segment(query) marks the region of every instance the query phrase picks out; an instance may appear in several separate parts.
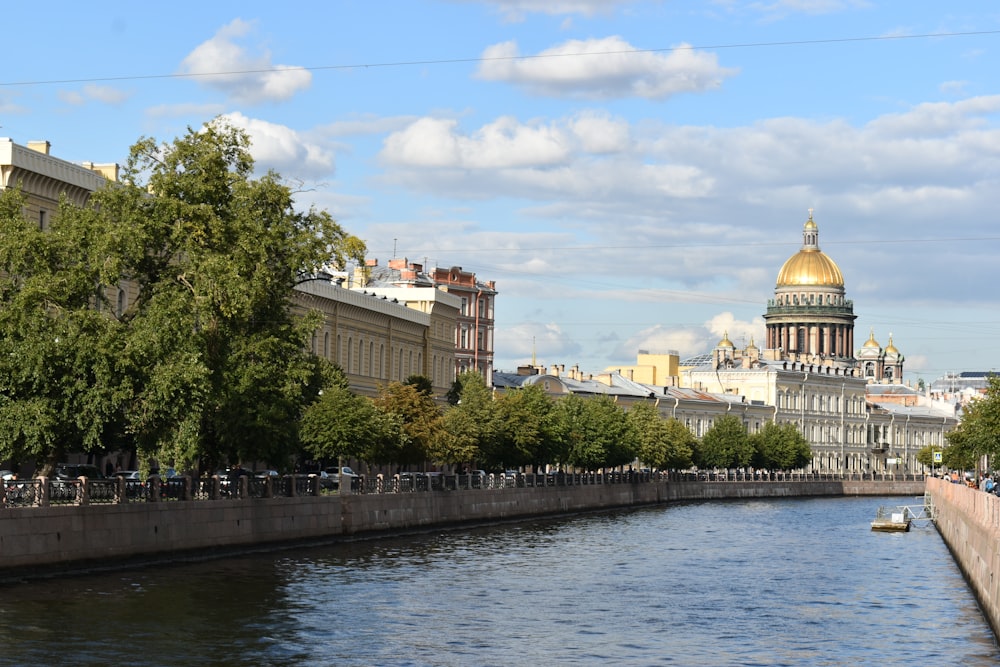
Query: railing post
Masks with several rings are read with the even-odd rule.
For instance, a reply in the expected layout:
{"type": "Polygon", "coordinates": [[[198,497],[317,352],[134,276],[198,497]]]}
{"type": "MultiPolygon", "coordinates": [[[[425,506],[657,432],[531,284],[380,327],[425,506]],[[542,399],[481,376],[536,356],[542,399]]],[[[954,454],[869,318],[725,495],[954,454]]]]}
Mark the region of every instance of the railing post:
{"type": "Polygon", "coordinates": [[[123,476],[119,475],[117,478],[116,493],[116,502],[119,504],[126,503],[128,499],[126,493],[126,481],[123,476]]]}
{"type": "Polygon", "coordinates": [[[88,505],[90,492],[88,478],[82,476],[77,478],[80,483],[79,505],[88,505]]]}
{"type": "Polygon", "coordinates": [[[50,505],[50,480],[46,477],[37,478],[39,482],[38,493],[38,505],[41,507],[46,507],[50,505]]]}
{"type": "Polygon", "coordinates": [[[181,499],[187,501],[193,499],[192,485],[193,481],[191,475],[185,475],[182,479],[182,494],[181,499]]]}
{"type": "Polygon", "coordinates": [[[160,502],[161,486],[161,480],[159,475],[150,475],[147,480],[148,486],[147,502],[160,502]]]}

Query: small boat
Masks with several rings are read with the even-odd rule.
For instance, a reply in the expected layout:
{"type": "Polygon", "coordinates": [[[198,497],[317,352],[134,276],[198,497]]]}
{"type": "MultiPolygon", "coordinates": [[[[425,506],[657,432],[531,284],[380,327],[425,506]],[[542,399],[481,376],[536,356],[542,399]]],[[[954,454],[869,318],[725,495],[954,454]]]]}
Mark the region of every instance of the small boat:
{"type": "Polygon", "coordinates": [[[910,530],[912,520],[908,507],[890,507],[881,506],[878,511],[875,519],[871,523],[871,528],[874,531],[891,532],[905,532],[910,530]]]}

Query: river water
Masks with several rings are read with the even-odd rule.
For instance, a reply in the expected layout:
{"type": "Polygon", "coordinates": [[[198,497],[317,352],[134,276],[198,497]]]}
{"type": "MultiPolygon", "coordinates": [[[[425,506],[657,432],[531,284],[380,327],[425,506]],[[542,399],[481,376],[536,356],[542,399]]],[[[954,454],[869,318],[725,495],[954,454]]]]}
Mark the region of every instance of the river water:
{"type": "Polygon", "coordinates": [[[331,545],[231,558],[18,583],[0,588],[0,665],[556,665],[587,664],[630,665],[996,665],[1000,652],[973,596],[934,527],[916,527],[908,534],[875,533],[869,525],[879,505],[920,504],[919,498],[824,498],[701,502],[331,545]]]}

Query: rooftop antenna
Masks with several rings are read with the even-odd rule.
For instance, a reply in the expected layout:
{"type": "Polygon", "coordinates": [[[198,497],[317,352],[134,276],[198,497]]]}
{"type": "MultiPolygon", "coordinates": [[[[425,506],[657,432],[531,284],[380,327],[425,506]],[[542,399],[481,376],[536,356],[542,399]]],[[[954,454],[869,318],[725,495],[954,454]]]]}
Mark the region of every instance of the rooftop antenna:
{"type": "Polygon", "coordinates": [[[535,367],[537,365],[536,361],[535,342],[535,338],[533,335],[532,340],[532,367],[535,367]]]}
{"type": "Polygon", "coordinates": [[[393,256],[393,259],[397,258],[396,257],[396,244],[397,240],[398,239],[394,238],[393,256]]]}

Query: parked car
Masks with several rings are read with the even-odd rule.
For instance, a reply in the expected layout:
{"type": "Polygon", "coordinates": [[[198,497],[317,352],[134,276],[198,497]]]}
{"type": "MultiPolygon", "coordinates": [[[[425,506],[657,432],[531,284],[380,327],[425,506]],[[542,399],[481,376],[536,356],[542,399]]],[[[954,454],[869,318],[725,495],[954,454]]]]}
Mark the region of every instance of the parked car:
{"type": "Polygon", "coordinates": [[[336,467],[328,468],[325,471],[331,480],[333,485],[331,488],[335,489],[339,489],[340,477],[341,474],[350,480],[351,490],[357,490],[359,483],[360,476],[347,466],[344,466],[340,468],[336,467]]]}
{"type": "Polygon", "coordinates": [[[319,478],[320,489],[331,490],[335,488],[337,483],[334,481],[334,477],[325,470],[320,470],[307,473],[310,476],[315,476],[319,478]]]}
{"type": "Polygon", "coordinates": [[[56,466],[54,478],[60,480],[73,480],[81,477],[85,477],[91,479],[105,479],[105,476],[98,466],[87,464],[71,464],[63,463],[56,466]]]}

